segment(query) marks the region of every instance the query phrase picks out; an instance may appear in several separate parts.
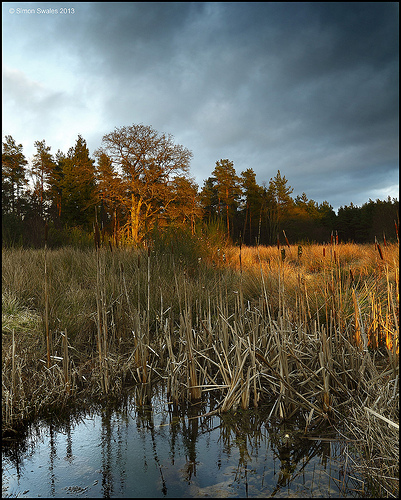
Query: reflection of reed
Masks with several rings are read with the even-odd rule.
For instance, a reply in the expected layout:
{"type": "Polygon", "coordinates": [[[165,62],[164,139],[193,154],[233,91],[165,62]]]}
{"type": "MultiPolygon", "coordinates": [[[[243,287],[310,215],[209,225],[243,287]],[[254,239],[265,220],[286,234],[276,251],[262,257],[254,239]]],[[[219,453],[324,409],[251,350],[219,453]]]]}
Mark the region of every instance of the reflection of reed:
{"type": "MultiPolygon", "coordinates": [[[[309,471],[313,458],[320,457],[321,466],[326,468],[330,462],[331,441],[337,438],[328,432],[328,427],[323,425],[316,436],[304,436],[302,430],[304,420],[300,418],[284,424],[278,419],[266,419],[267,412],[245,410],[218,415],[210,411],[217,403],[210,396],[207,404],[167,405],[165,398],[165,389],[159,387],[153,394],[150,405],[139,407],[132,402],[124,408],[113,408],[109,405],[101,408],[101,425],[100,442],[102,485],[102,496],[107,497],[114,496],[119,492],[129,493],[125,489],[125,471],[130,469],[130,456],[133,452],[137,460],[139,448],[132,449],[133,430],[128,425],[132,422],[143,445],[143,468],[147,469],[152,461],[159,474],[158,488],[162,495],[172,494],[176,485],[170,483],[173,474],[178,472],[182,483],[196,489],[196,479],[199,475],[200,463],[205,461],[205,455],[198,455],[198,443],[206,433],[214,437],[218,434],[218,439],[213,439],[213,447],[218,446],[226,457],[238,457],[235,467],[230,469],[230,481],[236,489],[250,496],[258,493],[274,496],[282,492],[283,488],[297,488],[297,478],[309,471]],[[260,469],[272,469],[272,458],[279,461],[278,475],[265,482],[260,469]],[[185,460],[179,471],[174,471],[177,456],[185,460]]],[[[50,426],[50,486],[56,494],[57,478],[54,465],[54,458],[61,455],[57,445],[56,432],[60,430],[67,435],[67,458],[73,456],[73,446],[71,428],[74,422],[70,421],[63,427],[50,426]]],[[[342,492],[347,495],[346,480],[342,492]]],[[[212,494],[213,490],[211,485],[207,491],[212,494]]]]}

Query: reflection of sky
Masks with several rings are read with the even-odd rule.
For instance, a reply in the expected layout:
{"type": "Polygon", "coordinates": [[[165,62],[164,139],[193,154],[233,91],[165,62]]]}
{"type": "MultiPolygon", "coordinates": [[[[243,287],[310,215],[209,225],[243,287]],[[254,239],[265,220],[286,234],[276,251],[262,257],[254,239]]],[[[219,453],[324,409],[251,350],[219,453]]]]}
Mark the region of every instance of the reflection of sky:
{"type": "MultiPolygon", "coordinates": [[[[219,417],[215,416],[208,421],[209,431],[186,420],[184,433],[182,424],[175,426],[164,425],[167,421],[165,414],[154,412],[154,427],[148,418],[141,421],[133,414],[128,418],[119,414],[89,417],[62,433],[55,433],[51,439],[48,427],[44,428],[42,438],[37,440],[32,455],[24,460],[19,481],[14,467],[3,452],[3,487],[7,486],[6,495],[23,497],[101,497],[105,496],[122,497],[247,496],[256,495],[270,496],[279,482],[281,465],[279,459],[274,457],[268,435],[269,429],[262,427],[263,436],[257,446],[243,435],[236,435],[231,431],[229,444],[223,440],[219,417]],[[197,436],[195,446],[190,439],[192,425],[197,436]],[[175,434],[175,446],[171,445],[175,434]],[[163,496],[163,486],[167,491],[163,496]]],[[[293,473],[298,476],[290,484],[277,488],[276,496],[297,492],[303,496],[317,496],[338,495],[338,490],[330,476],[339,477],[337,463],[329,460],[325,471],[320,456],[315,456],[307,463],[305,456],[298,462],[293,473]]]]}

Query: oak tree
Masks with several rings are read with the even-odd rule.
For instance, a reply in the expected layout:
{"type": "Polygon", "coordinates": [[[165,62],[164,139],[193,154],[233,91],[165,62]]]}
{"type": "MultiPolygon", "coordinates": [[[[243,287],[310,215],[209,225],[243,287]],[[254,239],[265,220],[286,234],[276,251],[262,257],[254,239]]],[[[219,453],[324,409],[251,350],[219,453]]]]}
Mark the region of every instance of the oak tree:
{"type": "Polygon", "coordinates": [[[110,159],[113,171],[121,177],[122,189],[117,195],[120,205],[127,212],[127,218],[123,226],[126,239],[136,244],[142,241],[153,228],[160,216],[168,217],[169,207],[176,198],[176,194],[172,188],[172,182],[179,176],[185,176],[188,171],[192,152],[179,144],[175,144],[171,135],[160,134],[150,126],[132,124],[116,129],[112,132],[103,136],[101,148],[95,153],[98,157],[102,154],[106,154],[110,159]]]}

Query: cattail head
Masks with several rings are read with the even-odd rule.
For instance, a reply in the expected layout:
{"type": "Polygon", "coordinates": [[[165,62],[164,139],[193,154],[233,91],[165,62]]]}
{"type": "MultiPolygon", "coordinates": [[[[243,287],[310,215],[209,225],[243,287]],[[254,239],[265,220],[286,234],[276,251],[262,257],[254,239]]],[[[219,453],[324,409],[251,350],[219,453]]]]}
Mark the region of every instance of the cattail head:
{"type": "Polygon", "coordinates": [[[290,245],[285,232],[283,229],[283,234],[285,238],[286,243],[288,247],[289,249],[290,247],[290,245]]]}
{"type": "Polygon", "coordinates": [[[44,232],[45,243],[47,244],[48,238],[48,224],[46,221],[45,225],[44,232]]]}
{"type": "Polygon", "coordinates": [[[379,243],[377,243],[377,248],[381,259],[384,260],[384,259],[383,255],[382,250],[379,243]]]}

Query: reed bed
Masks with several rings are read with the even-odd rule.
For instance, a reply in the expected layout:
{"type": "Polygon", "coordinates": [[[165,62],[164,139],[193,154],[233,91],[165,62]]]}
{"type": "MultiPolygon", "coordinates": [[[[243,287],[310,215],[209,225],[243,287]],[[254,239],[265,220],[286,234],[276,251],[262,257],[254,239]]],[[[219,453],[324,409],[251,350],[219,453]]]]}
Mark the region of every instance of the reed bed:
{"type": "Polygon", "coordinates": [[[183,245],[159,246],[156,242],[143,249],[104,248],[97,244],[93,252],[67,248],[56,250],[3,250],[3,385],[2,398],[3,432],[12,432],[21,422],[56,408],[66,408],[73,404],[117,397],[127,390],[133,391],[138,405],[148,405],[152,384],[165,380],[172,403],[177,406],[200,400],[205,393],[212,391],[217,401],[216,412],[223,414],[235,409],[267,405],[271,416],[286,420],[295,415],[304,420],[304,434],[312,432],[324,422],[346,421],[351,436],[358,439],[362,470],[375,477],[380,496],[398,495],[398,442],[394,433],[398,422],[399,388],[399,345],[398,245],[348,245],[265,247],[232,247],[209,251],[200,245],[189,253],[183,245]]]}

